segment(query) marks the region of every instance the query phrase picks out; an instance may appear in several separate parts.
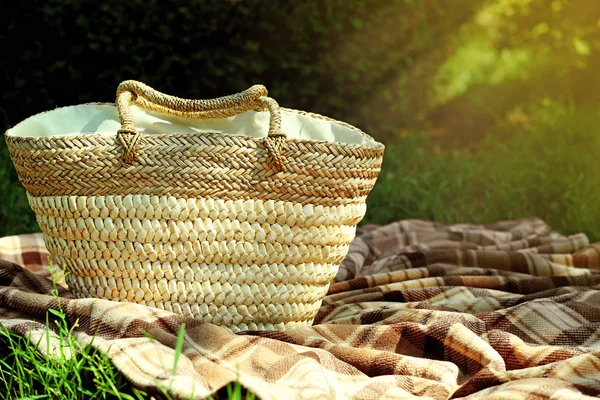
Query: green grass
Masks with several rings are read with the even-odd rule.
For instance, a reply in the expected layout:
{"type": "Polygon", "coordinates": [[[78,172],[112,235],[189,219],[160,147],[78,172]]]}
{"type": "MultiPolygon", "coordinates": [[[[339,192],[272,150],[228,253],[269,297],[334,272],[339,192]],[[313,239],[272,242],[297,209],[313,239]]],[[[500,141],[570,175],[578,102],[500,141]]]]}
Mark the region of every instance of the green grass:
{"type": "Polygon", "coordinates": [[[435,139],[428,135],[410,134],[397,143],[387,147],[381,174],[367,201],[368,209],[364,222],[383,223],[406,218],[423,218],[448,223],[468,222],[480,223],[534,216],[542,218],[562,234],[586,233],[592,241],[600,241],[600,207],[596,206],[600,194],[600,186],[595,183],[600,171],[600,165],[596,160],[596,149],[600,148],[600,138],[597,134],[599,119],[594,109],[572,111],[547,103],[530,111],[530,123],[518,126],[503,121],[482,141],[467,148],[446,147],[446,138],[435,139]]]}
{"type": "Polygon", "coordinates": [[[147,398],[147,394],[132,388],[126,380],[110,363],[107,357],[94,351],[91,347],[81,347],[68,335],[64,337],[61,349],[64,353],[73,351],[77,354],[72,357],[68,357],[64,354],[53,356],[42,354],[30,340],[0,329],[0,351],[5,355],[0,361],[0,392],[3,398],[56,399],[142,399],[147,398]]]}
{"type": "MultiPolygon", "coordinates": [[[[32,399],[71,400],[88,399],[113,400],[138,400],[151,398],[169,400],[174,398],[166,389],[158,386],[158,393],[150,393],[134,388],[120,372],[111,363],[106,354],[96,351],[91,345],[81,346],[70,333],[76,326],[69,327],[64,312],[60,309],[50,309],[46,317],[46,329],[42,338],[45,342],[45,353],[40,350],[37,343],[29,336],[21,336],[10,332],[0,325],[0,399],[32,399]],[[52,338],[58,339],[58,346],[53,346],[51,342],[52,338]],[[53,324],[54,330],[48,329],[53,324]]],[[[219,390],[215,396],[208,399],[254,400],[255,396],[244,389],[238,382],[219,390]]],[[[173,368],[174,374],[182,351],[185,328],[183,324],[179,331],[175,349],[176,353],[173,368]]]]}

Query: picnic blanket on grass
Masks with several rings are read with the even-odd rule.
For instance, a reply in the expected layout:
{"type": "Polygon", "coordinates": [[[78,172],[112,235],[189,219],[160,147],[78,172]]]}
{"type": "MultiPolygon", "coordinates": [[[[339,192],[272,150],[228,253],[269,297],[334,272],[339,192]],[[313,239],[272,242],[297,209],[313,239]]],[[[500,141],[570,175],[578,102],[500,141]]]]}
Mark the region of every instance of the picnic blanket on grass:
{"type": "MultiPolygon", "coordinates": [[[[78,340],[107,353],[112,363],[137,387],[150,391],[160,384],[176,396],[203,398],[235,380],[262,399],[382,399],[423,398],[572,399],[600,395],[600,273],[600,244],[590,244],[585,234],[563,237],[538,218],[481,225],[449,225],[419,220],[403,220],[384,226],[369,225],[361,227],[320,310],[313,327],[276,332],[243,332],[235,334],[216,326],[144,306],[93,299],[76,299],[65,289],[59,289],[60,302],[70,324],[78,323],[72,332],[78,340]],[[172,375],[177,334],[182,323],[186,326],[182,357],[172,375]],[[150,333],[153,339],[141,334],[142,329],[150,333]]],[[[0,238],[0,282],[0,323],[7,329],[20,334],[43,335],[47,310],[58,305],[51,293],[46,251],[39,234],[0,238]]]]}

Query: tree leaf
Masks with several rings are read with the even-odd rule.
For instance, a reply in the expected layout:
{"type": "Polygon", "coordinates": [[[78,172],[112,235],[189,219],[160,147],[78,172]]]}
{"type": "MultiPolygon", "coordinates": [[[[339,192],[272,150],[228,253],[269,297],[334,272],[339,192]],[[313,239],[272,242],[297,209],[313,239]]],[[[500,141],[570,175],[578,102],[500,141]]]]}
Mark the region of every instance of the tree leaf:
{"type": "Polygon", "coordinates": [[[573,38],[573,43],[576,53],[582,55],[589,55],[591,52],[589,44],[582,40],[578,38],[573,38]]]}

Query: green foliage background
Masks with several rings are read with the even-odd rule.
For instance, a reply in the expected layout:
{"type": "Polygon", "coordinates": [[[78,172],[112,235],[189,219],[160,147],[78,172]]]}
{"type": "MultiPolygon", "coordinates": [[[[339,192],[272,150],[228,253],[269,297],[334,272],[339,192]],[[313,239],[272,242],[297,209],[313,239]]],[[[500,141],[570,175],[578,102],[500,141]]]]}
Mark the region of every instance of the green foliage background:
{"type": "MultiPolygon", "coordinates": [[[[4,71],[0,100],[0,126],[3,130],[34,114],[59,106],[98,101],[112,101],[119,81],[137,78],[164,92],[190,98],[207,98],[238,92],[255,83],[264,83],[281,105],[320,113],[357,125],[389,146],[381,178],[369,199],[368,222],[384,223],[401,218],[427,218],[447,222],[478,222],[538,215],[566,234],[582,231],[600,240],[596,159],[599,93],[600,41],[600,9],[594,0],[209,0],[172,0],[88,1],[51,0],[16,2],[0,16],[0,70],[4,71]]],[[[0,191],[4,197],[0,212],[0,235],[22,233],[38,229],[2,141],[0,164],[0,191]]]]}

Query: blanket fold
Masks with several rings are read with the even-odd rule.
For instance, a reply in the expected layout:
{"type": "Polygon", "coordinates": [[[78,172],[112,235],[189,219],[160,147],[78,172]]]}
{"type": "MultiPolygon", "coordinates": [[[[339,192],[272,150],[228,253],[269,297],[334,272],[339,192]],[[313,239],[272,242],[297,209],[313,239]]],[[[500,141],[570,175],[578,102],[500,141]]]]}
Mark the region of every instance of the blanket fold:
{"type": "Polygon", "coordinates": [[[403,220],[384,226],[367,225],[360,228],[312,327],[282,331],[257,331],[232,334],[226,329],[146,306],[95,299],[76,299],[64,286],[58,268],[48,269],[48,256],[40,233],[0,238],[0,298],[0,325],[15,333],[40,337],[46,332],[46,311],[60,307],[79,342],[106,353],[114,365],[137,387],[152,391],[159,385],[179,397],[204,398],[236,380],[263,399],[301,398],[320,399],[486,398],[509,399],[534,398],[581,398],[600,395],[600,243],[590,244],[585,235],[562,236],[540,219],[531,218],[482,225],[466,224],[447,225],[421,220],[403,220]],[[182,324],[185,328],[183,354],[173,375],[177,335],[182,324]],[[60,286],[52,285],[51,274],[60,286]]]}

